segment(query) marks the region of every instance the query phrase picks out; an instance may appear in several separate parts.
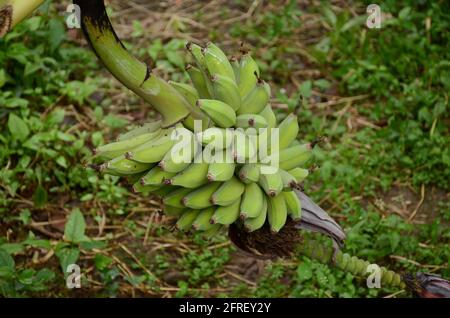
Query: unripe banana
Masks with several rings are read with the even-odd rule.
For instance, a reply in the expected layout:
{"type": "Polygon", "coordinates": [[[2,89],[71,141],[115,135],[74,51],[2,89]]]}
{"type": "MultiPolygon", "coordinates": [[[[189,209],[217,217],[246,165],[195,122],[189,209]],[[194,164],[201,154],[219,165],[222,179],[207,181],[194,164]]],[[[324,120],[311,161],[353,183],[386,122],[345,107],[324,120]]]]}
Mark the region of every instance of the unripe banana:
{"type": "Polygon", "coordinates": [[[198,92],[195,87],[192,86],[184,83],[180,83],[172,81],[169,81],[169,85],[170,84],[188,101],[191,106],[195,106],[196,105],[196,101],[200,98],[198,92]]]}
{"type": "Polygon", "coordinates": [[[191,192],[185,196],[182,200],[182,204],[187,207],[197,209],[203,209],[212,206],[210,199],[213,193],[221,186],[222,182],[212,182],[214,183],[207,184],[191,192]]]}
{"type": "Polygon", "coordinates": [[[192,223],[192,227],[196,230],[202,231],[206,231],[212,228],[211,219],[215,211],[215,207],[210,207],[200,211],[193,224],[192,223]]]}
{"type": "Polygon", "coordinates": [[[259,164],[250,163],[248,164],[244,164],[239,171],[238,175],[241,181],[247,184],[249,183],[256,182],[259,180],[260,174],[260,168],[259,164]]]}
{"type": "Polygon", "coordinates": [[[254,88],[257,82],[260,75],[259,69],[257,64],[250,54],[245,54],[240,58],[239,77],[239,91],[242,98],[248,95],[254,88]]]}
{"type": "Polygon", "coordinates": [[[271,92],[270,87],[266,82],[262,80],[258,80],[253,90],[244,98],[242,102],[242,106],[236,111],[238,115],[251,113],[256,114],[260,113],[265,107],[268,103],[270,99],[271,92]]]}
{"type": "Polygon", "coordinates": [[[172,217],[180,217],[183,213],[187,211],[187,209],[183,208],[179,208],[167,205],[164,205],[163,210],[164,215],[172,217]]]}
{"type": "Polygon", "coordinates": [[[266,174],[262,174],[260,175],[259,184],[265,192],[269,197],[273,197],[278,196],[278,194],[282,192],[283,188],[283,183],[282,178],[279,171],[275,172],[277,173],[266,174]]]}
{"type": "Polygon", "coordinates": [[[271,231],[277,234],[281,228],[285,225],[287,218],[287,208],[284,196],[280,195],[276,195],[278,196],[268,198],[268,219],[271,231]]]}
{"type": "Polygon", "coordinates": [[[176,174],[164,171],[158,166],[155,166],[146,174],[142,177],[140,181],[142,185],[150,185],[161,186],[163,185],[165,180],[170,178],[176,174]]]}
{"type": "Polygon", "coordinates": [[[161,121],[159,120],[157,121],[143,124],[142,126],[132,129],[129,131],[125,133],[121,134],[117,137],[117,141],[121,141],[128,140],[130,139],[146,133],[152,133],[161,129],[161,121]]]}
{"type": "Polygon", "coordinates": [[[309,174],[309,170],[307,169],[297,167],[288,171],[288,173],[292,175],[296,180],[297,183],[300,183],[306,179],[306,178],[309,174]]]}
{"type": "Polygon", "coordinates": [[[219,126],[223,128],[228,128],[234,126],[236,122],[236,114],[231,106],[222,102],[218,100],[204,99],[199,99],[197,102],[198,107],[204,111],[212,120],[215,123],[219,126]]]}
{"type": "Polygon", "coordinates": [[[163,158],[158,164],[164,171],[176,173],[180,172],[187,168],[192,162],[195,156],[197,156],[201,150],[201,146],[198,141],[195,137],[195,135],[190,132],[182,137],[181,133],[178,138],[179,142],[176,146],[172,147],[170,151],[167,151],[163,158]]]}
{"type": "Polygon", "coordinates": [[[204,56],[204,60],[209,73],[212,75],[218,74],[227,77],[231,80],[235,82],[236,81],[233,69],[228,59],[221,49],[212,43],[208,43],[205,49],[201,50],[204,56]]]}
{"type": "Polygon", "coordinates": [[[274,112],[270,104],[267,104],[259,114],[261,116],[265,118],[267,123],[268,123],[268,128],[275,128],[277,123],[276,117],[274,112]]]}
{"type": "Polygon", "coordinates": [[[205,77],[201,70],[189,64],[185,68],[192,82],[200,97],[201,98],[211,98],[211,95],[209,91],[208,85],[212,84],[208,83],[209,79],[205,77]]]}
{"type": "MultiPolygon", "coordinates": [[[[182,203],[182,199],[188,194],[193,191],[191,190],[193,189],[185,188],[181,188],[174,191],[172,191],[163,197],[163,201],[164,205],[168,205],[179,208],[185,208],[185,207],[182,203]]],[[[171,188],[167,187],[165,187],[169,189],[171,188]]]]}
{"type": "MultiPolygon", "coordinates": [[[[230,59],[230,63],[233,69],[237,85],[240,81],[240,64],[237,57],[236,56],[232,56],[230,59]]],[[[239,92],[239,87],[238,90],[239,92]]]]}
{"type": "Polygon", "coordinates": [[[217,74],[216,74],[211,77],[212,86],[215,98],[231,106],[235,112],[237,110],[241,107],[241,98],[239,94],[238,88],[235,82],[227,77],[217,74]]]}
{"type": "Polygon", "coordinates": [[[211,219],[211,223],[214,224],[218,224],[227,225],[231,224],[236,221],[239,217],[239,211],[241,199],[240,197],[231,204],[227,206],[221,206],[217,208],[216,209],[211,219]]]}
{"type": "Polygon", "coordinates": [[[236,126],[238,127],[245,128],[249,128],[251,127],[257,129],[257,133],[260,128],[267,128],[268,124],[265,118],[264,117],[257,114],[244,114],[237,116],[236,122],[236,126]]]}
{"type": "Polygon", "coordinates": [[[176,224],[176,228],[181,231],[188,231],[192,226],[194,222],[200,213],[200,211],[199,210],[187,209],[188,210],[184,211],[180,218],[178,220],[176,224]]]}
{"type": "Polygon", "coordinates": [[[256,162],[257,151],[257,147],[253,141],[255,139],[254,136],[250,136],[245,134],[242,129],[236,129],[234,132],[234,142],[232,146],[233,157],[237,163],[256,162]]]}
{"type": "Polygon", "coordinates": [[[158,139],[152,140],[141,145],[126,153],[125,156],[129,159],[137,162],[148,163],[155,163],[160,161],[164,156],[172,147],[176,142],[176,141],[171,138],[171,134],[173,130],[172,129],[164,132],[158,139]]]}
{"type": "Polygon", "coordinates": [[[198,162],[200,163],[193,162],[184,170],[172,177],[172,178],[165,181],[167,185],[168,184],[180,186],[187,188],[196,188],[208,182],[207,176],[209,164],[205,162],[198,162]]]}
{"type": "Polygon", "coordinates": [[[198,67],[199,68],[206,68],[206,65],[204,60],[204,56],[202,52],[202,47],[194,43],[190,42],[189,41],[186,45],[187,50],[190,52],[194,60],[198,67]]]}
{"type": "Polygon", "coordinates": [[[293,220],[300,220],[301,218],[302,210],[301,206],[301,202],[295,191],[290,191],[288,192],[283,192],[282,194],[285,200],[287,208],[289,214],[293,220]]]}
{"type": "Polygon", "coordinates": [[[153,165],[151,164],[132,161],[128,159],[123,155],[111,160],[103,164],[99,167],[99,171],[103,173],[108,174],[119,176],[125,176],[143,172],[150,169],[153,165]]]}
{"type": "Polygon", "coordinates": [[[142,185],[140,181],[138,181],[134,183],[132,187],[132,192],[135,193],[142,193],[147,194],[152,193],[162,187],[162,185],[142,185]]]}
{"type": "Polygon", "coordinates": [[[209,166],[208,171],[207,177],[209,181],[227,181],[233,176],[235,169],[236,164],[235,164],[233,159],[231,150],[227,149],[227,150],[216,151],[215,155],[214,153],[215,162],[210,162],[209,166]]]}
{"type": "Polygon", "coordinates": [[[300,166],[307,162],[312,156],[312,147],[310,143],[297,146],[295,146],[284,149],[279,152],[279,167],[282,169],[287,171],[300,166]]]}
{"type": "Polygon", "coordinates": [[[218,224],[213,224],[215,225],[210,225],[212,226],[208,229],[202,232],[201,233],[202,237],[206,239],[210,239],[217,235],[223,227],[222,225],[218,224]]]}
{"type": "Polygon", "coordinates": [[[295,140],[298,134],[299,129],[297,116],[291,113],[278,125],[279,131],[280,140],[279,141],[279,148],[280,150],[289,147],[293,140],[295,140]]]}
{"type": "Polygon", "coordinates": [[[242,219],[253,218],[257,217],[261,213],[262,207],[263,209],[264,194],[260,187],[259,187],[257,183],[250,183],[245,186],[245,190],[243,194],[240,209],[240,215],[242,219]]]}
{"type": "Polygon", "coordinates": [[[268,207],[266,196],[263,196],[262,205],[261,211],[257,217],[253,218],[249,218],[244,221],[244,228],[245,228],[247,232],[252,232],[259,229],[264,226],[266,220],[268,207]]]}
{"type": "Polygon", "coordinates": [[[204,145],[212,147],[214,149],[226,149],[231,145],[234,140],[234,133],[232,129],[227,129],[215,127],[212,127],[207,129],[202,132],[196,134],[197,139],[204,145]]]}
{"type": "Polygon", "coordinates": [[[123,140],[110,143],[99,147],[93,150],[95,156],[99,156],[108,160],[118,157],[125,154],[126,152],[130,151],[139,146],[145,143],[156,139],[161,134],[162,130],[159,129],[153,132],[143,133],[138,135],[134,137],[129,137],[123,140]]]}
{"type": "Polygon", "coordinates": [[[294,176],[293,176],[288,172],[282,169],[279,169],[279,173],[282,179],[283,185],[283,191],[291,191],[296,188],[298,188],[298,185],[296,180],[294,176]]]}
{"type": "Polygon", "coordinates": [[[241,196],[245,189],[244,184],[238,180],[234,175],[232,178],[222,184],[219,188],[211,197],[211,202],[215,205],[226,206],[231,204],[237,200],[241,196]]]}

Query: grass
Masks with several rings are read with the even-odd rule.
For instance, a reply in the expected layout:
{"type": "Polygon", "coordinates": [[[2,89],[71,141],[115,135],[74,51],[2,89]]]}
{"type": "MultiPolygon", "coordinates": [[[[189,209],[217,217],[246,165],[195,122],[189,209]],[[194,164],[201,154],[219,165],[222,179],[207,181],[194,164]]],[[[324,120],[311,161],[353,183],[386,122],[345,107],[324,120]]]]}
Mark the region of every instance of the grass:
{"type": "MultiPolygon", "coordinates": [[[[185,80],[183,47],[186,40],[216,41],[230,53],[237,52],[241,41],[257,56],[264,76],[274,87],[274,105],[280,118],[290,111],[298,112],[301,126],[300,138],[307,141],[324,134],[328,139],[316,153],[316,164],[320,167],[305,184],[306,191],[343,226],[347,234],[345,251],[400,271],[439,273],[449,279],[450,208],[449,195],[450,162],[448,105],[450,54],[447,49],[450,12],[443,2],[383,1],[381,8],[386,17],[380,29],[366,29],[364,16],[366,3],[362,2],[351,6],[310,3],[305,1],[268,1],[255,7],[244,1],[225,2],[220,0],[202,9],[202,3],[187,1],[166,9],[153,5],[135,7],[129,17],[121,15],[124,5],[114,0],[110,13],[121,37],[135,54],[157,67],[166,78],[185,80]]],[[[397,291],[386,289],[367,289],[364,280],[304,258],[273,262],[248,259],[237,252],[223,234],[207,242],[195,235],[190,237],[169,230],[165,220],[157,213],[160,206],[159,198],[136,196],[130,192],[126,182],[110,176],[100,176],[84,167],[92,148],[110,140],[131,123],[144,122],[155,116],[152,110],[108,75],[77,33],[67,31],[60,13],[64,5],[47,5],[38,14],[18,26],[0,42],[0,220],[0,295],[18,297],[87,296],[302,297],[382,297],[397,291]],[[66,288],[64,267],[75,262],[81,266],[82,290],[66,288]]],[[[406,291],[398,297],[410,297],[406,291]]]]}

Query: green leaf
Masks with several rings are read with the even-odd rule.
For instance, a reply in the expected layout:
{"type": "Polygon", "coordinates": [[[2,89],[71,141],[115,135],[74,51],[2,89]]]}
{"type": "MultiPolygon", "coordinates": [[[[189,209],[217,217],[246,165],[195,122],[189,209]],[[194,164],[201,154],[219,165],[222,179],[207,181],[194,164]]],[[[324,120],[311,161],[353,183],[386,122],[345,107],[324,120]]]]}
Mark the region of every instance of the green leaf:
{"type": "Polygon", "coordinates": [[[102,270],[106,269],[112,262],[112,260],[111,258],[101,254],[96,254],[94,260],[95,265],[97,269],[101,271],[102,270]]]}
{"type": "Polygon", "coordinates": [[[23,252],[24,248],[24,246],[20,243],[5,243],[0,246],[0,248],[7,252],[8,254],[12,255],[17,254],[23,252]]]}
{"type": "Polygon", "coordinates": [[[15,270],[15,264],[14,260],[9,253],[7,253],[4,249],[0,248],[0,267],[3,267],[13,271],[15,270]]]}
{"type": "Polygon", "coordinates": [[[301,96],[305,97],[303,98],[308,98],[311,96],[312,88],[312,82],[308,80],[308,81],[303,82],[300,86],[299,89],[301,96]]]}
{"type": "Polygon", "coordinates": [[[13,137],[18,139],[22,141],[28,136],[30,132],[28,127],[26,123],[19,117],[13,113],[12,112],[9,116],[8,123],[8,127],[13,137]]]}
{"type": "Polygon", "coordinates": [[[78,208],[71,213],[65,226],[64,235],[65,239],[71,242],[76,243],[88,240],[85,235],[86,223],[83,215],[78,208]]]}
{"type": "Polygon", "coordinates": [[[304,281],[308,280],[312,278],[313,274],[310,261],[304,261],[298,266],[297,271],[297,276],[299,280],[300,281],[304,281]]]}
{"type": "Polygon", "coordinates": [[[55,253],[58,258],[59,259],[62,271],[65,277],[68,275],[67,270],[68,266],[72,264],[76,264],[80,254],[79,249],[75,248],[69,248],[65,247],[67,248],[56,249],[55,253]]]}
{"type": "Polygon", "coordinates": [[[36,208],[42,208],[47,202],[47,193],[45,189],[41,186],[39,185],[36,189],[33,196],[33,200],[36,208]]]}
{"type": "Polygon", "coordinates": [[[53,51],[60,46],[60,45],[66,36],[65,27],[62,21],[58,19],[51,19],[49,22],[49,29],[48,36],[51,48],[53,51]]]}

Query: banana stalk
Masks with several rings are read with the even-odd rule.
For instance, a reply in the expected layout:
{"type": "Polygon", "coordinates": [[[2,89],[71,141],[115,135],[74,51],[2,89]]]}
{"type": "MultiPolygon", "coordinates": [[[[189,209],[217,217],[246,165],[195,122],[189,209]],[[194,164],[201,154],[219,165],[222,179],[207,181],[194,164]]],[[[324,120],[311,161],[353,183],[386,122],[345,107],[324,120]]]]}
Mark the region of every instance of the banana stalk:
{"type": "Polygon", "coordinates": [[[74,0],[73,2],[81,8],[81,24],[87,40],[98,57],[109,71],[124,85],[153,106],[163,117],[162,124],[162,128],[171,126],[183,120],[191,114],[196,119],[204,119],[205,117],[201,112],[193,107],[189,103],[177,90],[164,80],[153,73],[149,66],[137,59],[128,52],[116,34],[107,15],[104,4],[102,0],[74,0]]]}
{"type": "Polygon", "coordinates": [[[13,27],[19,23],[29,15],[42,4],[45,0],[0,0],[0,38],[10,31],[13,27]]]}

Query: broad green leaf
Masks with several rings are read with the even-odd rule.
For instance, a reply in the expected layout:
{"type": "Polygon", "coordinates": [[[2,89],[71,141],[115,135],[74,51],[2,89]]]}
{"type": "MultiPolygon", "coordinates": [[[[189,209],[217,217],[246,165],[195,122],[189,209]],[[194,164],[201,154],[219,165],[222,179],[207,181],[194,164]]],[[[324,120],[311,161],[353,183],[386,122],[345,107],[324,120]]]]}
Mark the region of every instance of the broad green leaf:
{"type": "Polygon", "coordinates": [[[28,136],[30,132],[28,127],[26,123],[19,117],[13,113],[12,112],[9,116],[8,123],[8,127],[13,137],[18,139],[22,141],[28,136]]]}
{"type": "Polygon", "coordinates": [[[86,223],[83,215],[78,208],[71,213],[65,226],[64,235],[65,239],[71,242],[76,243],[88,240],[85,235],[86,223]]]}

